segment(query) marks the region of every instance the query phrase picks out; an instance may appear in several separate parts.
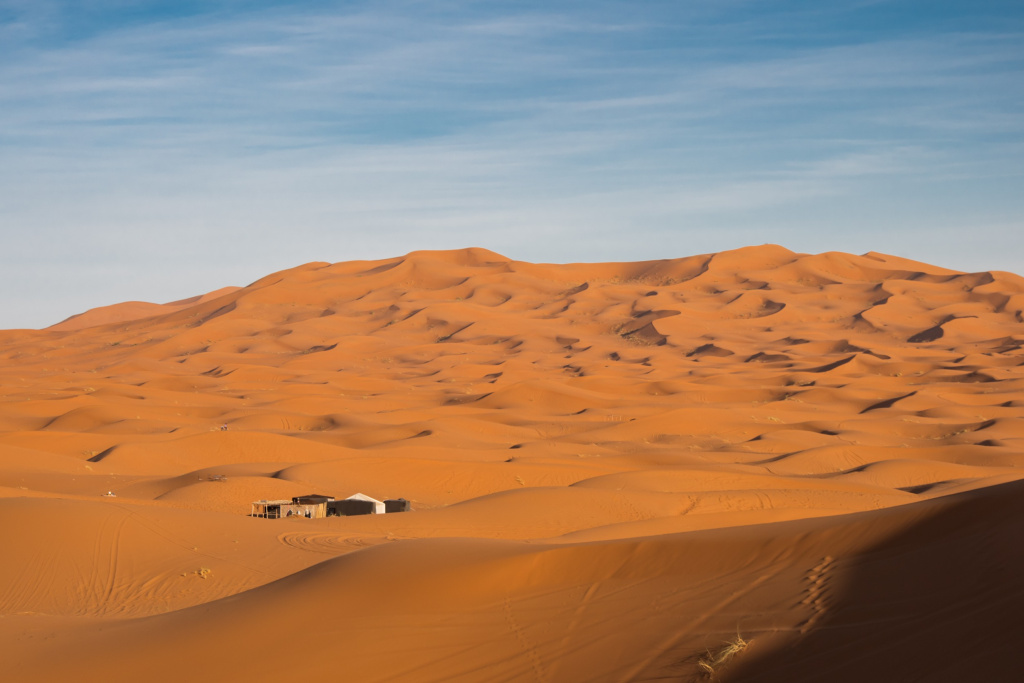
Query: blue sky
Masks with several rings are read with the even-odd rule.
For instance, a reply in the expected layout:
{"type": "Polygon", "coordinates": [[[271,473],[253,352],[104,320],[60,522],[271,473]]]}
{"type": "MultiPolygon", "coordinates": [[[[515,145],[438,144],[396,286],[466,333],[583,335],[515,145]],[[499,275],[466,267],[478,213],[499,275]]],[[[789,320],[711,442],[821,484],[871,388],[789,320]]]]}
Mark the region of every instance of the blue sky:
{"type": "Polygon", "coordinates": [[[483,246],[519,259],[550,262],[632,260],[683,256],[769,242],[800,251],[883,251],[963,270],[1000,269],[1024,273],[1024,2],[683,0],[615,2],[388,1],[366,2],[177,2],[0,0],[0,328],[45,326],[86,308],[127,300],[168,301],[257,278],[303,262],[388,257],[417,249],[483,246]]]}

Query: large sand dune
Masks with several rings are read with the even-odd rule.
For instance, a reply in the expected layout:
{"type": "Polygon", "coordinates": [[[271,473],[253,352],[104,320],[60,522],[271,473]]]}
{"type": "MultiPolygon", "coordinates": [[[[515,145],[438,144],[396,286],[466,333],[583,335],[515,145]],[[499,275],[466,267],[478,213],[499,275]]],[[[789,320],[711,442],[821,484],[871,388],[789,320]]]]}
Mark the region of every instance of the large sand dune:
{"type": "Polygon", "coordinates": [[[164,305],[135,302],[96,309],[42,331],[0,331],[0,663],[12,681],[242,680],[313,675],[380,681],[873,680],[1016,680],[1024,591],[1024,278],[1003,272],[961,273],[877,253],[804,255],[764,245],[711,255],[636,263],[548,265],[516,262],[482,249],[415,253],[385,261],[307,264],[252,283],[164,305]],[[249,518],[251,501],[319,492],[342,497],[355,493],[411,499],[413,513],[311,520],[249,518]]]}

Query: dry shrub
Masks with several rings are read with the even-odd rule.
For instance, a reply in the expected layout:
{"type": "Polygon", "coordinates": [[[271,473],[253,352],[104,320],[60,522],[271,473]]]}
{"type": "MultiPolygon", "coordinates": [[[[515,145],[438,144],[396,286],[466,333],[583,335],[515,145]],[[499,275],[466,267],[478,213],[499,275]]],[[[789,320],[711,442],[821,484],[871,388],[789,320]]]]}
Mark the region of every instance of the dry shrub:
{"type": "Polygon", "coordinates": [[[704,675],[709,678],[714,678],[720,669],[730,662],[734,657],[748,646],[748,642],[737,634],[735,638],[724,645],[714,653],[709,650],[706,657],[702,658],[698,661],[698,666],[704,675]]]}

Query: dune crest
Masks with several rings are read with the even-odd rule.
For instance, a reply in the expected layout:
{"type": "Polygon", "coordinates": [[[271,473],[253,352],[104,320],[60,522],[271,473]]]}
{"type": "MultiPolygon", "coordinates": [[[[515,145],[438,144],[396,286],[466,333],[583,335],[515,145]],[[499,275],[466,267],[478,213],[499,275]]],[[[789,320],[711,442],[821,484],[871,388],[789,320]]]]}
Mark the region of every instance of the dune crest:
{"type": "Polygon", "coordinates": [[[799,254],[774,244],[726,252],[632,263],[533,264],[481,249],[416,252],[385,260],[303,264],[237,287],[162,305],[134,302],[93,309],[41,331],[0,331],[0,538],[11,561],[0,567],[0,662],[21,682],[54,680],[72,671],[54,652],[71,653],[78,679],[221,680],[342,670],[372,680],[749,680],[816,680],[807,662],[825,662],[829,680],[862,680],[867,673],[840,630],[871,644],[889,669],[934,680],[969,680],[973,670],[995,680],[1011,669],[1010,613],[1020,608],[1019,496],[1024,465],[1024,278],[1005,272],[962,273],[884,254],[799,254]],[[315,493],[343,497],[356,493],[411,500],[412,513],[307,519],[250,519],[250,503],[315,493]],[[166,638],[175,642],[181,660],[151,671],[166,638]],[[936,611],[948,630],[939,639],[923,635],[936,611]],[[908,670],[892,642],[903,642],[919,663],[908,670]],[[941,564],[944,577],[920,577],[941,564]]]}
{"type": "Polygon", "coordinates": [[[228,294],[238,289],[237,287],[226,287],[216,291],[164,304],[159,304],[137,301],[127,302],[95,308],[72,316],[45,329],[51,331],[72,331],[101,325],[125,322],[161,315],[228,294]]]}

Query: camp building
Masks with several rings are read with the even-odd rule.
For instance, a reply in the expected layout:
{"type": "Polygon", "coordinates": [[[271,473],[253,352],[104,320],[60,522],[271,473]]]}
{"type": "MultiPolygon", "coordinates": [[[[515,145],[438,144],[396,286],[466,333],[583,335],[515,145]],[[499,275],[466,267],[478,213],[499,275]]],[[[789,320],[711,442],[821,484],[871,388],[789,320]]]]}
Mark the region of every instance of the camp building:
{"type": "Polygon", "coordinates": [[[336,516],[348,516],[370,514],[380,514],[409,511],[410,507],[409,501],[403,498],[381,501],[359,493],[344,499],[336,499],[332,497],[318,494],[312,494],[294,497],[290,500],[264,500],[252,502],[251,516],[272,519],[296,516],[306,518],[320,518],[336,516]]]}

